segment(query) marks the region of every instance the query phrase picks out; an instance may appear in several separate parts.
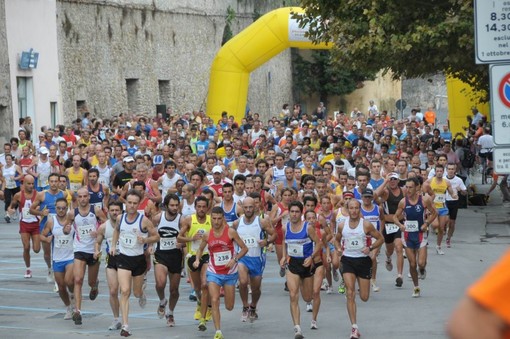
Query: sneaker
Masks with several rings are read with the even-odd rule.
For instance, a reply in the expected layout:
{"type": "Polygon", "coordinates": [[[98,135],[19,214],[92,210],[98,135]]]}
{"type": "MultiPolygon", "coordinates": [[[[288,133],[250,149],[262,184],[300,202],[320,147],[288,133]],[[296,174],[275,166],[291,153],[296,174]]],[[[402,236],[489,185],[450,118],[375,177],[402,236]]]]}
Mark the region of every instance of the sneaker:
{"type": "Polygon", "coordinates": [[[333,272],[333,280],[336,282],[340,281],[339,280],[339,274],[337,269],[334,269],[333,272]]]}
{"type": "Polygon", "coordinates": [[[332,294],[333,292],[331,287],[328,287],[326,293],[328,294],[332,294]]]}
{"type": "Polygon", "coordinates": [[[66,310],[66,312],[63,319],[65,320],[69,320],[72,319],[73,313],[71,307],[67,307],[66,310]]]}
{"type": "Polygon", "coordinates": [[[284,277],[285,275],[285,268],[281,267],[279,273],[280,277],[284,277]]]}
{"type": "Polygon", "coordinates": [[[79,311],[75,311],[72,316],[72,320],[74,321],[75,325],[82,325],[82,317],[80,312],[79,311]]]}
{"type": "Polygon", "coordinates": [[[287,282],[285,282],[284,287],[284,291],[288,292],[289,290],[287,284],[287,282]]]}
{"type": "Polygon", "coordinates": [[[307,303],[306,304],[306,312],[313,312],[313,306],[311,302],[307,303]]]}
{"type": "Polygon", "coordinates": [[[224,339],[224,337],[222,333],[223,332],[216,332],[214,338],[215,339],[224,339]]]}
{"type": "Polygon", "coordinates": [[[327,291],[328,287],[328,284],[326,280],[324,279],[321,286],[321,290],[326,291],[327,291]]]}
{"type": "Polygon", "coordinates": [[[210,321],[212,318],[212,309],[210,306],[207,308],[205,320],[208,321],[210,321]]]}
{"type": "Polygon", "coordinates": [[[89,299],[93,301],[94,300],[97,298],[98,294],[98,289],[99,281],[96,281],[96,284],[91,289],[89,293],[89,299]]]}
{"type": "Polygon", "coordinates": [[[243,322],[246,322],[248,318],[248,314],[249,308],[247,307],[243,307],[241,318],[242,323],[243,322]]]}
{"type": "Polygon", "coordinates": [[[199,321],[198,330],[203,332],[206,331],[207,327],[206,328],[206,323],[205,319],[202,319],[199,321]]]}
{"type": "Polygon", "coordinates": [[[361,335],[358,329],[353,327],[351,331],[351,335],[350,338],[353,339],[357,339],[361,337],[361,335]]]}
{"type": "Polygon", "coordinates": [[[58,293],[59,292],[59,288],[57,283],[55,281],[53,289],[54,293],[58,293]]]}
{"type": "Polygon", "coordinates": [[[446,241],[447,248],[451,248],[451,242],[450,238],[447,238],[446,241]]]}
{"type": "Polygon", "coordinates": [[[425,280],[427,272],[426,273],[426,269],[420,269],[419,272],[419,279],[424,280],[425,280]]]}
{"type": "Polygon", "coordinates": [[[197,304],[196,310],[194,314],[194,318],[195,320],[199,320],[201,317],[201,306],[197,304]]]}
{"type": "Polygon", "coordinates": [[[338,288],[338,293],[341,294],[345,294],[346,290],[344,281],[342,280],[338,288]]]}
{"type": "Polygon", "coordinates": [[[47,283],[54,283],[54,279],[53,272],[51,269],[48,269],[48,274],[46,278],[47,283]]]}
{"type": "Polygon", "coordinates": [[[162,319],[165,315],[165,309],[167,304],[167,300],[165,299],[162,305],[160,301],[160,303],[158,307],[157,312],[159,319],[162,319]]]}
{"type": "Polygon", "coordinates": [[[175,327],[175,323],[174,316],[172,315],[168,315],[167,318],[167,326],[170,327],[175,327]]]}
{"type": "Polygon", "coordinates": [[[143,291],[141,296],[140,297],[138,301],[139,301],[139,305],[142,309],[145,308],[145,307],[147,303],[147,298],[145,292],[143,291]]]}
{"type": "Polygon", "coordinates": [[[32,278],[32,271],[29,269],[27,269],[25,274],[24,277],[26,279],[32,278]]]}
{"type": "Polygon", "coordinates": [[[413,298],[416,298],[420,297],[420,289],[419,287],[415,287],[412,295],[413,298]]]}
{"type": "Polygon", "coordinates": [[[310,328],[313,330],[319,329],[318,328],[317,323],[314,319],[313,321],[312,319],[310,328]]]}
{"type": "Polygon", "coordinates": [[[372,285],[372,288],[373,292],[378,292],[380,291],[380,287],[379,287],[374,283],[370,284],[372,285]]]}
{"type": "Polygon", "coordinates": [[[255,321],[253,320],[258,320],[258,315],[256,311],[256,308],[254,308],[250,306],[248,314],[248,316],[251,322],[255,321]]]}
{"type": "Polygon", "coordinates": [[[403,249],[403,258],[406,259],[407,257],[405,249],[403,249]]]}
{"type": "Polygon", "coordinates": [[[181,278],[187,277],[186,276],[186,271],[184,268],[181,272],[181,278]]]}
{"type": "MultiPolygon", "coordinates": [[[[189,300],[192,301],[196,302],[197,300],[195,289],[194,291],[193,289],[189,296],[189,300]]],[[[196,320],[198,320],[197,318],[196,320]]]]}
{"type": "Polygon", "coordinates": [[[11,220],[10,216],[6,214],[4,218],[7,223],[10,223],[11,221],[11,220]]]}
{"type": "Polygon", "coordinates": [[[142,286],[142,291],[145,291],[147,286],[147,277],[145,273],[142,286]]]}
{"type": "Polygon", "coordinates": [[[396,278],[396,287],[402,287],[403,283],[403,280],[400,276],[396,278]]]}
{"type": "Polygon", "coordinates": [[[120,331],[120,336],[124,337],[128,337],[131,336],[131,332],[128,330],[128,326],[122,326],[121,333],[120,331]]]}
{"type": "Polygon", "coordinates": [[[109,326],[108,330],[112,331],[116,330],[120,330],[122,327],[122,326],[121,322],[117,320],[113,320],[111,325],[109,326]]]}
{"type": "Polygon", "coordinates": [[[295,334],[294,339],[304,339],[304,336],[303,336],[301,331],[296,329],[295,330],[295,334]]]}
{"type": "Polygon", "coordinates": [[[436,244],[436,253],[439,255],[443,255],[445,254],[441,247],[442,246],[437,246],[436,244]]]}
{"type": "Polygon", "coordinates": [[[386,260],[385,264],[386,268],[388,271],[392,271],[393,267],[393,265],[391,259],[392,258],[390,258],[386,260]]]}
{"type": "Polygon", "coordinates": [[[410,273],[408,273],[407,276],[409,279],[412,279],[412,277],[410,273]]]}

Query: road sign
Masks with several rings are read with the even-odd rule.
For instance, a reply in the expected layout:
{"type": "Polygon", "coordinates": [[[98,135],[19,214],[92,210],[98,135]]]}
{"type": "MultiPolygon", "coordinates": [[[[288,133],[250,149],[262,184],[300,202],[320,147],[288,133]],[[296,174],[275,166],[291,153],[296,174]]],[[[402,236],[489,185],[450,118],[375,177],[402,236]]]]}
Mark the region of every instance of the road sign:
{"type": "Polygon", "coordinates": [[[498,147],[493,150],[494,169],[497,175],[498,174],[510,174],[510,147],[506,148],[502,148],[498,147]]]}
{"type": "Polygon", "coordinates": [[[396,102],[396,108],[401,111],[402,111],[406,108],[407,104],[405,100],[401,99],[398,99],[396,102]]]}
{"type": "Polygon", "coordinates": [[[493,125],[493,132],[494,144],[499,145],[510,146],[510,65],[490,65],[490,77],[491,109],[491,121],[493,125]]]}
{"type": "Polygon", "coordinates": [[[506,62],[510,62],[510,2],[507,0],[475,0],[475,58],[477,64],[482,64],[506,62]]]}

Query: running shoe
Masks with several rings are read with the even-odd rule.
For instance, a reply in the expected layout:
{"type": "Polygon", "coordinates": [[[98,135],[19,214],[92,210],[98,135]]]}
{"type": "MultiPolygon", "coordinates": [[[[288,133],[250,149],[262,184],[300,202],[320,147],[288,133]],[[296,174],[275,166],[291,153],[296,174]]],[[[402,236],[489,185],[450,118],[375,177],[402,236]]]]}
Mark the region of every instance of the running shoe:
{"type": "Polygon", "coordinates": [[[201,319],[199,322],[198,329],[199,331],[203,331],[202,332],[207,330],[206,323],[205,319],[201,319]]]}
{"type": "Polygon", "coordinates": [[[246,322],[248,318],[248,314],[249,308],[247,307],[243,307],[241,316],[241,320],[242,322],[246,322]]]}
{"type": "Polygon", "coordinates": [[[415,287],[412,295],[413,298],[416,298],[420,297],[420,289],[419,287],[415,287]]]}
{"type": "Polygon", "coordinates": [[[345,294],[346,290],[345,284],[343,280],[344,279],[342,279],[338,288],[338,293],[341,294],[345,294]]]}
{"type": "Polygon", "coordinates": [[[167,326],[170,327],[175,327],[175,323],[174,316],[172,315],[168,315],[167,318],[167,326]]]}
{"type": "Polygon", "coordinates": [[[186,270],[184,269],[182,269],[181,274],[181,278],[187,277],[186,276],[186,270]]]}
{"type": "Polygon", "coordinates": [[[436,245],[436,253],[439,255],[443,255],[445,254],[441,247],[441,246],[436,245]]]}
{"type": "Polygon", "coordinates": [[[407,258],[406,252],[404,248],[403,251],[403,258],[407,258]]]}
{"type": "Polygon", "coordinates": [[[29,269],[27,269],[25,274],[24,277],[26,279],[32,278],[32,271],[29,269]]]}
{"type": "Polygon", "coordinates": [[[145,307],[147,303],[147,298],[145,292],[143,291],[141,296],[140,297],[138,301],[139,301],[139,305],[142,309],[145,308],[145,307]]]}
{"type": "Polygon", "coordinates": [[[446,241],[447,248],[451,248],[451,242],[450,238],[447,238],[446,241]]]}
{"type": "Polygon", "coordinates": [[[312,319],[310,328],[313,330],[318,329],[317,323],[314,319],[313,321],[312,319]]]}
{"type": "Polygon", "coordinates": [[[157,312],[159,319],[162,319],[165,315],[165,309],[167,304],[167,300],[165,298],[163,304],[161,304],[161,301],[158,307],[157,312]]]}
{"type": "Polygon", "coordinates": [[[59,292],[59,288],[57,283],[55,281],[53,289],[54,293],[58,293],[59,292]]]}
{"type": "Polygon", "coordinates": [[[353,339],[357,339],[361,337],[361,335],[358,329],[353,327],[351,330],[351,334],[350,338],[353,339]]]}
{"type": "Polygon", "coordinates": [[[303,339],[304,337],[301,331],[296,329],[295,330],[295,334],[294,339],[303,339]]]}
{"type": "Polygon", "coordinates": [[[111,325],[109,326],[108,330],[112,331],[116,330],[120,330],[122,327],[122,326],[121,322],[117,320],[113,320],[111,325]]]}
{"type": "Polygon", "coordinates": [[[392,258],[388,258],[385,263],[386,268],[388,271],[392,271],[393,267],[393,265],[391,259],[392,258]]]}
{"type": "Polygon", "coordinates": [[[332,287],[330,287],[328,286],[326,293],[328,294],[332,294],[333,292],[332,287]]]}
{"type": "Polygon", "coordinates": [[[380,291],[380,287],[378,287],[374,282],[370,285],[372,285],[372,288],[373,292],[378,292],[380,291]]]}
{"type": "Polygon", "coordinates": [[[54,282],[54,278],[52,269],[48,269],[48,274],[46,278],[47,283],[52,283],[54,282]]]}
{"type": "Polygon", "coordinates": [[[258,320],[258,315],[256,310],[257,309],[250,306],[248,314],[248,316],[251,322],[255,321],[253,320],[258,320]]]}
{"type": "Polygon", "coordinates": [[[82,325],[82,317],[80,311],[75,311],[72,316],[72,320],[74,321],[75,325],[82,325]]]}
{"type": "Polygon", "coordinates": [[[11,220],[10,216],[6,214],[4,218],[7,223],[10,223],[11,221],[11,220]]]}
{"type": "Polygon", "coordinates": [[[212,318],[212,309],[209,305],[206,312],[206,315],[205,319],[206,321],[210,321],[212,318]]]}
{"type": "Polygon", "coordinates": [[[63,319],[65,320],[69,320],[72,319],[73,313],[71,308],[70,306],[66,308],[66,312],[63,319]]]}
{"type": "Polygon", "coordinates": [[[338,282],[339,280],[339,274],[337,269],[334,269],[333,272],[333,278],[335,282],[338,282]]]}
{"type": "Polygon", "coordinates": [[[306,312],[313,312],[313,304],[311,302],[307,302],[306,305],[306,312]]]}
{"type": "Polygon", "coordinates": [[[98,294],[98,289],[99,281],[97,280],[95,284],[91,289],[89,293],[89,299],[93,301],[94,300],[97,298],[98,294]]]}
{"type": "Polygon", "coordinates": [[[401,278],[400,276],[396,278],[396,287],[402,287],[403,283],[403,281],[402,276],[401,278]]]}
{"type": "Polygon", "coordinates": [[[128,326],[122,326],[121,333],[120,331],[120,336],[124,337],[128,337],[131,336],[131,332],[128,330],[128,326]]]}
{"type": "Polygon", "coordinates": [[[224,339],[224,337],[221,331],[217,332],[216,331],[214,338],[215,339],[224,339]]]}
{"type": "Polygon", "coordinates": [[[142,286],[142,290],[145,291],[147,286],[147,278],[146,273],[145,273],[142,286]]]}
{"type": "Polygon", "coordinates": [[[197,304],[196,310],[194,314],[194,318],[195,320],[199,320],[201,317],[201,305],[197,304]]]}
{"type": "Polygon", "coordinates": [[[196,294],[195,290],[192,290],[189,296],[189,300],[192,301],[196,302],[197,300],[196,294]]]}
{"type": "Polygon", "coordinates": [[[285,275],[285,268],[281,267],[280,270],[279,275],[280,273],[280,277],[284,277],[285,275]]]}
{"type": "Polygon", "coordinates": [[[423,269],[419,269],[419,279],[424,280],[425,280],[426,276],[427,273],[425,268],[423,269]]]}
{"type": "Polygon", "coordinates": [[[321,290],[326,291],[328,288],[328,284],[326,279],[323,279],[322,285],[321,286],[321,290]]]}

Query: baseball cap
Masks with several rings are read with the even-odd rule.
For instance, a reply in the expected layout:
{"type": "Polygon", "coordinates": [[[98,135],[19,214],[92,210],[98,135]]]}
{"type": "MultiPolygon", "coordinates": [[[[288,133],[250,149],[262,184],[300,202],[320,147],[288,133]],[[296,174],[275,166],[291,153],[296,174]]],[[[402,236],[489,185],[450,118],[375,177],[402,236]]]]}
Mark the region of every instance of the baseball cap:
{"type": "Polygon", "coordinates": [[[162,133],[163,129],[162,128],[158,128],[157,131],[160,132],[161,131],[162,133]]]}
{"type": "Polygon", "coordinates": [[[367,187],[364,191],[363,189],[362,196],[373,196],[374,194],[372,189],[368,188],[367,187]]]}
{"type": "Polygon", "coordinates": [[[348,191],[344,191],[342,195],[344,199],[345,198],[354,198],[354,194],[352,192],[348,191]]]}
{"type": "Polygon", "coordinates": [[[133,157],[132,156],[129,156],[125,157],[123,161],[126,162],[133,162],[135,161],[133,157]]]}
{"type": "Polygon", "coordinates": [[[156,155],[153,160],[153,164],[155,165],[162,164],[163,162],[163,156],[161,155],[156,155]]]}
{"type": "Polygon", "coordinates": [[[134,136],[129,136],[127,140],[130,141],[134,140],[133,141],[136,139],[135,138],[134,136]]]}
{"type": "Polygon", "coordinates": [[[214,166],[212,170],[213,175],[215,173],[222,173],[223,171],[222,167],[218,165],[216,166],[214,166]]]}
{"type": "Polygon", "coordinates": [[[388,177],[391,179],[392,178],[399,179],[399,175],[397,173],[393,172],[391,173],[390,173],[388,177]]]}
{"type": "Polygon", "coordinates": [[[48,155],[49,154],[49,150],[45,147],[41,147],[39,150],[39,153],[42,154],[48,155]]]}

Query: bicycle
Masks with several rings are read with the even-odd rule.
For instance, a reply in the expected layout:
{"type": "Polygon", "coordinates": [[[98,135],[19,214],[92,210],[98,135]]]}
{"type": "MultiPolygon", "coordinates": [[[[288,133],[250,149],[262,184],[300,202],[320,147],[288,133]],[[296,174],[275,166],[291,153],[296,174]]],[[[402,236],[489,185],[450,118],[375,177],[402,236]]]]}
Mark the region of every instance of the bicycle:
{"type": "Polygon", "coordinates": [[[491,148],[488,152],[484,153],[479,153],[479,157],[481,162],[482,167],[481,171],[482,177],[482,185],[487,184],[492,184],[492,176],[493,168],[488,166],[488,165],[490,161],[489,159],[492,154],[492,150],[491,148]]]}

